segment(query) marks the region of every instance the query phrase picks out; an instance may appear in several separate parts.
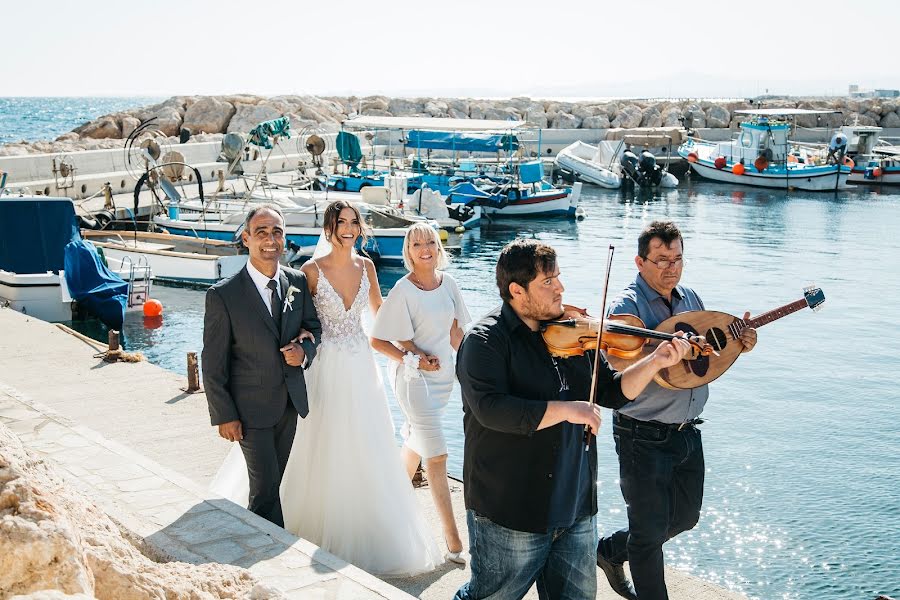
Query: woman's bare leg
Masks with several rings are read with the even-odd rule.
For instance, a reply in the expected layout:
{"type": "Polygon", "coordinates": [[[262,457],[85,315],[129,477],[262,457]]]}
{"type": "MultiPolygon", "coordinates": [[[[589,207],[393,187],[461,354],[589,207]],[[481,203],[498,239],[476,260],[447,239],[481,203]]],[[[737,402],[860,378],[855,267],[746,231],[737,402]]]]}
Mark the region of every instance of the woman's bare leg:
{"type": "Polygon", "coordinates": [[[421,457],[405,445],[404,445],[401,450],[402,459],[408,475],[408,478],[411,482],[415,474],[421,461],[421,457]]]}
{"type": "Polygon", "coordinates": [[[461,552],[463,547],[453,512],[446,468],[447,454],[425,460],[425,468],[431,493],[440,519],[447,546],[450,552],[461,552]]]}

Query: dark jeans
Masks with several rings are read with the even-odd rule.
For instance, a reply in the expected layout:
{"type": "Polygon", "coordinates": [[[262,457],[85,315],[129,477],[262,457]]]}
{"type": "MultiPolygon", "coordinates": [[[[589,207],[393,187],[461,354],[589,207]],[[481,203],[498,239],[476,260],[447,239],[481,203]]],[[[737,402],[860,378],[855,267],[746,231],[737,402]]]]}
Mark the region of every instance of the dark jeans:
{"type": "Polygon", "coordinates": [[[610,562],[620,564],[628,561],[638,598],[642,600],[664,600],[668,598],[665,582],[662,545],[671,538],[694,527],[698,523],[702,501],[705,469],[700,429],[686,425],[680,432],[674,428],[659,428],[636,421],[623,419],[616,415],[613,424],[613,433],[620,464],[620,486],[627,506],[628,527],[600,540],[597,551],[610,562]]]}
{"type": "Polygon", "coordinates": [[[243,429],[243,438],[240,442],[248,470],[250,488],[248,510],[281,527],[284,525],[279,489],[294,439],[298,414],[290,403],[278,423],[274,427],[259,429],[247,428],[243,429]]]}
{"type": "Polygon", "coordinates": [[[538,596],[543,600],[593,600],[596,596],[597,569],[595,556],[596,520],[594,516],[577,519],[570,528],[552,530],[546,534],[523,532],[506,528],[469,510],[467,514],[471,561],[471,580],[457,591],[454,600],[521,600],[536,581],[538,596]]]}

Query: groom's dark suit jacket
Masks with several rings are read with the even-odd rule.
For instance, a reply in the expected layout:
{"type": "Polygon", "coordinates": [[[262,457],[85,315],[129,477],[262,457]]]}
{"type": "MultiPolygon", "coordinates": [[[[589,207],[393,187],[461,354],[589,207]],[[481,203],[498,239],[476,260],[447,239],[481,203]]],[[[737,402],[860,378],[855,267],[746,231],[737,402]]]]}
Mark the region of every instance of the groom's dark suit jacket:
{"type": "Polygon", "coordinates": [[[203,380],[213,426],[239,419],[246,428],[272,428],[283,415],[289,399],[301,418],[308,414],[307,392],[302,368],[286,364],[280,349],[298,335],[301,327],[315,335],[315,343],[305,340],[302,344],[306,357],[306,368],[310,365],[316,353],[316,347],[321,339],[321,328],[304,273],[283,266],[280,270],[280,289],[282,313],[280,332],[246,268],[235,275],[212,286],[207,292],[202,359],[203,380]],[[293,294],[292,308],[285,303],[290,286],[298,289],[293,294]]]}

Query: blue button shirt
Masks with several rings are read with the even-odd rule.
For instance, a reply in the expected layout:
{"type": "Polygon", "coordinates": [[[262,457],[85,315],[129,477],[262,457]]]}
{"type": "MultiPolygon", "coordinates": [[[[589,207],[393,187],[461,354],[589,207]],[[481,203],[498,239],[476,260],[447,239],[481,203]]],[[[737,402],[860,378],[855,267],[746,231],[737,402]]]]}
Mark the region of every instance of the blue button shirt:
{"type": "MultiPolygon", "coordinates": [[[[634,282],[627,287],[610,303],[608,314],[629,314],[638,316],[648,329],[654,329],[663,321],[679,313],[705,309],[701,299],[692,289],[679,285],[672,291],[671,305],[638,274],[634,282]]],[[[698,417],[702,412],[708,398],[708,385],[689,390],[669,390],[658,385],[655,381],[651,381],[642,393],[633,401],[620,408],[619,412],[634,419],[672,424],[680,423],[698,417]]]]}

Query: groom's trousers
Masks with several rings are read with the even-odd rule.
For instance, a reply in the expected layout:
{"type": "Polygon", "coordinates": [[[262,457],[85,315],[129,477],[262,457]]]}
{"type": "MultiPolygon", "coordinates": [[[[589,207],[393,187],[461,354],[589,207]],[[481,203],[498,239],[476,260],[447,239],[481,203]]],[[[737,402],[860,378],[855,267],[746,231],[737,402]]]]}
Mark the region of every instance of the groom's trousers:
{"type": "Polygon", "coordinates": [[[267,428],[245,428],[240,443],[248,469],[249,481],[249,510],[283,528],[284,523],[279,490],[294,438],[298,415],[292,404],[288,402],[284,414],[275,426],[267,428]]]}

